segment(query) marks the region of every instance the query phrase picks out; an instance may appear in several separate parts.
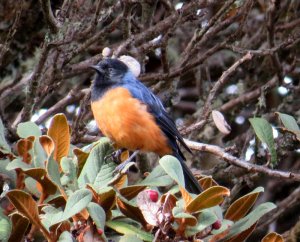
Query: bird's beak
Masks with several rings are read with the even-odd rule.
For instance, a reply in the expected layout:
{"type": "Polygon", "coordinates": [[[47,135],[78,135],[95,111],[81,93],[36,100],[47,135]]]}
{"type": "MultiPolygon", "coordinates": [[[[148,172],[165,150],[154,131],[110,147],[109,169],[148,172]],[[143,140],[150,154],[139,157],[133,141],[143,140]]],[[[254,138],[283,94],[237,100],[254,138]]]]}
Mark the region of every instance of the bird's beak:
{"type": "Polygon", "coordinates": [[[103,73],[103,69],[97,65],[93,65],[89,66],[89,67],[95,70],[99,73],[103,73]]]}

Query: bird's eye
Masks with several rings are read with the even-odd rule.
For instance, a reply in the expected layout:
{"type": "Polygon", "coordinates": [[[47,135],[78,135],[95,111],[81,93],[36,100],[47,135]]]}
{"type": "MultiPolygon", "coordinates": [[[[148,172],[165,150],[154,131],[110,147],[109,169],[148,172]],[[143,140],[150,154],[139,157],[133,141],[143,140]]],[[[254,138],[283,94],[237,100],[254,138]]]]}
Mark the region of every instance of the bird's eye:
{"type": "Polygon", "coordinates": [[[114,69],[112,68],[108,68],[108,70],[110,73],[113,72],[114,69]]]}

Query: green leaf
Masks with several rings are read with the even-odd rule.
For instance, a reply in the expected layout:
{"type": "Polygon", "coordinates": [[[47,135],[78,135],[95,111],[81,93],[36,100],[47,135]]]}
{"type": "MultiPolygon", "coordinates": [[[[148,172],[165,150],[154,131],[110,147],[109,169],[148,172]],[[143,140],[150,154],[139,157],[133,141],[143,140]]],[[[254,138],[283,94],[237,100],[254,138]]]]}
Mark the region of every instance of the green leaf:
{"type": "Polygon", "coordinates": [[[135,235],[131,234],[127,234],[127,235],[122,236],[120,240],[118,241],[121,242],[143,242],[143,240],[142,240],[138,237],[135,235]]]}
{"type": "Polygon", "coordinates": [[[248,229],[262,217],[262,216],[277,207],[276,206],[276,205],[270,202],[265,203],[261,204],[260,205],[253,210],[253,211],[243,218],[239,220],[231,227],[229,232],[227,236],[223,239],[229,239],[236,235],[237,235],[244,231],[248,229]]]}
{"type": "Polygon", "coordinates": [[[35,196],[39,198],[41,194],[38,190],[37,187],[37,181],[34,179],[30,177],[27,177],[25,180],[25,186],[28,191],[35,196]]]}
{"type": "Polygon", "coordinates": [[[6,153],[7,152],[9,153],[11,151],[10,147],[7,142],[5,138],[5,128],[1,119],[0,117],[0,149],[1,151],[6,153]]]}
{"type": "Polygon", "coordinates": [[[17,133],[20,138],[26,138],[30,136],[33,136],[38,137],[42,135],[42,134],[39,127],[34,123],[30,121],[29,121],[27,122],[26,122],[18,124],[17,129],[17,133]]]}
{"type": "Polygon", "coordinates": [[[27,170],[31,168],[33,168],[33,166],[31,165],[29,165],[23,162],[20,157],[19,157],[15,159],[6,166],[6,169],[9,171],[14,170],[18,168],[22,169],[23,170],[27,170]]]}
{"type": "Polygon", "coordinates": [[[74,242],[76,241],[73,237],[71,233],[67,231],[64,231],[60,236],[58,242],[74,242]]]}
{"type": "Polygon", "coordinates": [[[3,214],[2,210],[0,210],[0,241],[7,241],[10,235],[12,230],[12,226],[11,222],[9,218],[3,214]]]}
{"type": "Polygon", "coordinates": [[[45,163],[47,160],[47,155],[45,151],[41,145],[39,141],[39,139],[35,139],[33,147],[33,162],[35,167],[38,167],[45,168],[45,163]]]}
{"type": "Polygon", "coordinates": [[[281,121],[285,127],[286,128],[292,131],[300,131],[299,127],[294,117],[290,115],[278,112],[275,113],[278,114],[279,117],[281,121]]]}
{"type": "Polygon", "coordinates": [[[92,195],[89,189],[81,189],[77,191],[70,195],[67,201],[66,206],[61,219],[60,222],[68,219],[74,215],[80,212],[85,208],[86,208],[89,203],[90,203],[92,199],[92,195]]]}
{"type": "Polygon", "coordinates": [[[271,162],[274,164],[278,163],[277,162],[277,156],[275,148],[274,139],[272,129],[272,127],[268,121],[263,118],[250,118],[249,120],[257,136],[261,141],[267,145],[271,155],[271,162]]]}
{"type": "Polygon", "coordinates": [[[105,222],[106,220],[106,216],[105,212],[102,207],[95,203],[92,202],[91,201],[87,207],[87,209],[90,215],[97,227],[98,228],[102,229],[104,231],[105,222]]]}
{"type": "Polygon", "coordinates": [[[10,182],[9,186],[11,187],[15,187],[16,175],[16,171],[14,170],[7,170],[6,168],[11,162],[10,163],[9,159],[3,159],[5,160],[0,160],[0,174],[4,175],[4,174],[9,177],[10,182]]]}
{"type": "Polygon", "coordinates": [[[63,185],[68,185],[66,184],[70,183],[73,185],[75,185],[77,180],[77,175],[76,168],[75,164],[74,164],[72,159],[65,157],[63,157],[60,162],[61,168],[64,174],[61,179],[61,181],[63,185]]]}
{"type": "Polygon", "coordinates": [[[188,237],[192,236],[198,233],[206,228],[211,225],[218,220],[218,217],[210,210],[212,209],[206,209],[202,211],[201,212],[198,218],[198,222],[195,227],[194,225],[193,227],[190,226],[189,225],[185,231],[185,235],[188,237]]]}
{"type": "Polygon", "coordinates": [[[173,156],[169,155],[165,155],[167,156],[163,156],[159,161],[160,164],[168,175],[180,185],[180,186],[185,187],[184,177],[182,167],[178,159],[173,156]]]}
{"type": "Polygon", "coordinates": [[[152,234],[141,230],[141,229],[134,226],[125,222],[117,221],[112,221],[112,220],[106,222],[106,226],[122,234],[127,235],[135,235],[139,238],[145,241],[149,241],[149,242],[153,241],[154,237],[152,234]]]}
{"type": "Polygon", "coordinates": [[[139,185],[154,186],[168,186],[172,184],[173,183],[173,179],[167,174],[166,173],[162,167],[163,166],[157,165],[152,171],[143,181],[139,183],[139,185]]]}
{"type": "Polygon", "coordinates": [[[43,225],[49,230],[51,226],[57,223],[61,220],[63,213],[62,209],[56,208],[50,205],[43,207],[42,210],[45,213],[42,220],[43,225]]]}
{"type": "Polygon", "coordinates": [[[93,148],[90,153],[88,159],[87,159],[78,179],[78,184],[80,188],[85,187],[87,183],[92,184],[98,189],[105,186],[112,178],[112,172],[115,166],[110,158],[106,163],[104,160],[105,157],[113,152],[113,149],[108,138],[102,138],[93,148]]]}
{"type": "Polygon", "coordinates": [[[50,178],[57,186],[62,187],[61,181],[60,180],[60,176],[58,163],[54,160],[53,155],[53,153],[49,158],[47,162],[47,172],[50,178]]]}

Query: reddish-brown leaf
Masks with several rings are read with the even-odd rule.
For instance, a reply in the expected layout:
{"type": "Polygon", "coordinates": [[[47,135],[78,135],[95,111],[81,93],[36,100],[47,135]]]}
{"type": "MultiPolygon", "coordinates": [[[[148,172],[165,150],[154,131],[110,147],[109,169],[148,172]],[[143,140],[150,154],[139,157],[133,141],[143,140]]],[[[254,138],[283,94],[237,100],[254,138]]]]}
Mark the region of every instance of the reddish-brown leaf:
{"type": "Polygon", "coordinates": [[[23,162],[27,163],[25,164],[30,164],[32,159],[32,157],[30,153],[29,153],[33,146],[33,142],[31,137],[27,137],[29,138],[22,139],[17,142],[17,149],[18,153],[22,158],[23,162]]]}
{"type": "Polygon", "coordinates": [[[44,135],[40,137],[39,140],[40,143],[43,148],[48,156],[49,157],[54,150],[55,147],[54,143],[50,137],[46,135],[44,135]]]}
{"type": "Polygon", "coordinates": [[[47,135],[51,137],[55,145],[54,152],[54,159],[59,162],[60,162],[61,158],[68,155],[69,151],[70,143],[70,132],[67,120],[64,114],[56,114],[52,119],[50,125],[47,135]]]}
{"type": "Polygon", "coordinates": [[[130,200],[136,196],[138,196],[136,195],[147,187],[145,186],[128,186],[123,188],[122,188],[119,190],[120,194],[128,200],[130,200]]]}
{"type": "Polygon", "coordinates": [[[228,242],[238,242],[245,241],[252,233],[254,231],[256,227],[257,223],[256,223],[251,226],[251,227],[237,235],[228,240],[225,241],[228,242]]]}
{"type": "Polygon", "coordinates": [[[145,220],[143,215],[140,209],[139,208],[132,205],[119,197],[117,197],[116,200],[119,210],[126,216],[134,220],[139,222],[145,227],[147,224],[146,220],[145,220]]]}
{"type": "Polygon", "coordinates": [[[284,242],[284,241],[283,237],[279,234],[276,233],[276,232],[272,232],[268,234],[262,239],[262,242],[284,242]]]}
{"type": "Polygon", "coordinates": [[[228,208],[224,218],[232,221],[236,221],[244,217],[248,212],[254,204],[261,190],[256,191],[258,192],[253,192],[249,193],[238,199],[228,208]]]}
{"type": "Polygon", "coordinates": [[[224,196],[228,196],[230,195],[230,191],[225,187],[219,186],[214,186],[204,191],[191,201],[186,207],[186,211],[190,213],[196,212],[203,209],[215,206],[223,202],[224,198],[224,196]]]}
{"type": "Polygon", "coordinates": [[[19,212],[29,219],[29,221],[39,228],[43,233],[46,238],[51,241],[49,232],[47,230],[42,224],[40,219],[39,216],[37,204],[29,194],[20,190],[12,190],[8,192],[7,192],[6,196],[8,197],[11,202],[19,212]]]}

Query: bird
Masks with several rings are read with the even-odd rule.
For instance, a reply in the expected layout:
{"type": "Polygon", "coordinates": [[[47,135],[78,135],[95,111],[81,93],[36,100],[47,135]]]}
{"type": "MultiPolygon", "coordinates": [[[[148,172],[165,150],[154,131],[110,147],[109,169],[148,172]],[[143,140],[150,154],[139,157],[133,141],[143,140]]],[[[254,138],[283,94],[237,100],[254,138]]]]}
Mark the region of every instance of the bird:
{"type": "Polygon", "coordinates": [[[146,152],[153,152],[161,157],[165,155],[173,155],[179,160],[182,167],[185,181],[185,187],[190,193],[198,194],[202,192],[199,183],[187,166],[185,157],[179,147],[180,143],[189,153],[191,151],[184,141],[174,122],[167,112],[159,98],[148,88],[142,82],[137,79],[125,63],[117,59],[108,57],[103,59],[97,64],[89,66],[96,71],[96,76],[91,85],[91,107],[94,118],[100,131],[113,142],[116,146],[126,150],[134,152],[125,162],[130,162],[139,151],[146,152]]]}

